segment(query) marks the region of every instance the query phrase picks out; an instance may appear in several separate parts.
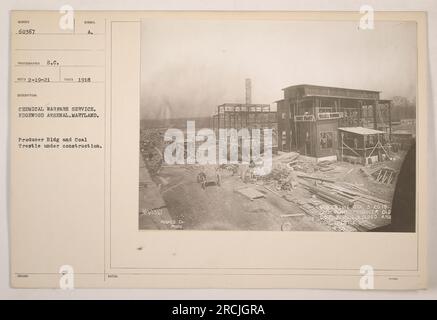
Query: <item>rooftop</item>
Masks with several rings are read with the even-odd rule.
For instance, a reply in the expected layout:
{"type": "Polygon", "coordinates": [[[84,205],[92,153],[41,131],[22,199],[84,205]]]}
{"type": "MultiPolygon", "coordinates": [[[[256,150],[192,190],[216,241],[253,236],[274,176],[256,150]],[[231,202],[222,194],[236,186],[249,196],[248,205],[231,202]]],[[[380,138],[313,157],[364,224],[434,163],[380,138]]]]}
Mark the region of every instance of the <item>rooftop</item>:
{"type": "Polygon", "coordinates": [[[283,88],[282,90],[285,90],[289,88],[306,87],[324,88],[329,89],[338,89],[356,91],[362,91],[374,93],[380,93],[380,91],[369,90],[365,89],[356,89],[352,88],[336,87],[326,86],[307,84],[297,84],[299,85],[294,85],[283,88]]]}
{"type": "Polygon", "coordinates": [[[338,130],[357,134],[362,135],[369,135],[380,134],[385,133],[385,132],[368,128],[360,127],[344,127],[342,128],[338,128],[338,130]]]}
{"type": "Polygon", "coordinates": [[[393,134],[398,135],[411,135],[414,133],[410,130],[395,130],[391,133],[393,134]]]}

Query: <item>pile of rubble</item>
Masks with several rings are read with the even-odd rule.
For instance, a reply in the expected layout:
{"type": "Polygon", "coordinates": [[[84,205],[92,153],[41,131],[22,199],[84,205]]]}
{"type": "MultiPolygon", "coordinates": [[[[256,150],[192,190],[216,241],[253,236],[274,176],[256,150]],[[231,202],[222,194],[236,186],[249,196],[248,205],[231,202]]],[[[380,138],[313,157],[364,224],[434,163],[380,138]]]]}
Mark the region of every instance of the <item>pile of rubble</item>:
{"type": "Polygon", "coordinates": [[[324,161],[316,162],[307,157],[302,156],[298,153],[294,152],[284,153],[275,158],[274,157],[274,162],[285,165],[289,168],[292,168],[297,171],[300,171],[305,173],[324,172],[330,171],[335,169],[335,161],[324,161]]]}
{"type": "Polygon", "coordinates": [[[335,168],[334,162],[330,161],[315,162],[295,152],[291,152],[289,153],[283,153],[273,159],[273,167],[271,173],[265,176],[261,176],[257,177],[258,182],[265,184],[270,184],[274,189],[279,190],[289,191],[295,188],[298,181],[297,177],[300,177],[301,174],[312,174],[316,172],[324,173],[325,172],[334,170],[335,168]]]}
{"type": "Polygon", "coordinates": [[[257,178],[266,188],[287,200],[296,204],[307,214],[329,226],[336,231],[346,231],[369,230],[377,226],[367,219],[358,219],[360,208],[364,208],[370,213],[375,212],[375,208],[381,208],[388,213],[391,204],[387,201],[374,196],[363,186],[345,182],[332,175],[328,178],[324,177],[324,173],[336,169],[335,162],[325,161],[317,163],[295,153],[286,153],[274,158],[272,171],[269,175],[257,178]],[[296,180],[299,187],[296,192],[292,182],[296,180]]]}
{"type": "Polygon", "coordinates": [[[292,189],[292,185],[290,177],[290,169],[286,167],[282,166],[275,166],[277,167],[273,168],[270,174],[265,176],[259,177],[258,176],[258,180],[262,180],[263,182],[271,185],[274,189],[279,190],[290,190],[292,189]]]}
{"type": "Polygon", "coordinates": [[[380,167],[367,169],[365,168],[361,168],[361,172],[368,177],[371,177],[375,182],[388,185],[394,185],[396,181],[399,171],[399,170],[389,167],[383,166],[385,167],[380,167]]]}

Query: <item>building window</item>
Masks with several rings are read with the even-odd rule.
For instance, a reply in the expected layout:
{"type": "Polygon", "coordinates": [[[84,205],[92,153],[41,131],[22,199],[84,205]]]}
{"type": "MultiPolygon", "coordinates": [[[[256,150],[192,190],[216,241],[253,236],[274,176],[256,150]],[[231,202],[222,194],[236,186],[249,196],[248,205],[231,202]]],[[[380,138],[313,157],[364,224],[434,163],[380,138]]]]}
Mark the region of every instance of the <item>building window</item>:
{"type": "Polygon", "coordinates": [[[286,131],[282,131],[282,135],[281,140],[283,148],[286,144],[286,131]]]}
{"type": "Polygon", "coordinates": [[[286,118],[286,114],[284,113],[282,113],[281,116],[282,119],[285,119],[286,118]]]}
{"type": "Polygon", "coordinates": [[[320,107],[319,109],[319,113],[331,113],[333,109],[334,108],[328,107],[320,107]]]}
{"type": "Polygon", "coordinates": [[[320,135],[320,149],[328,149],[333,148],[333,143],[334,133],[332,132],[321,132],[320,135]]]}

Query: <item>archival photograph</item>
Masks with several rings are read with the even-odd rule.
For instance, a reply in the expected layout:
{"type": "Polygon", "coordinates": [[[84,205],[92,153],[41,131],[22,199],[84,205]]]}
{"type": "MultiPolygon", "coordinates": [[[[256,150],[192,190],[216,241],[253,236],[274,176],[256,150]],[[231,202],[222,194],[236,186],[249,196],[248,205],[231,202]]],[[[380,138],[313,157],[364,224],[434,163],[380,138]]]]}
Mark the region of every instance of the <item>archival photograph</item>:
{"type": "Polygon", "coordinates": [[[415,166],[417,59],[417,31],[415,22],[375,22],[372,28],[361,28],[358,21],[296,21],[284,20],[188,19],[143,20],[141,24],[141,84],[139,141],[138,230],[179,230],[255,231],[416,232],[415,191],[415,166]]]}

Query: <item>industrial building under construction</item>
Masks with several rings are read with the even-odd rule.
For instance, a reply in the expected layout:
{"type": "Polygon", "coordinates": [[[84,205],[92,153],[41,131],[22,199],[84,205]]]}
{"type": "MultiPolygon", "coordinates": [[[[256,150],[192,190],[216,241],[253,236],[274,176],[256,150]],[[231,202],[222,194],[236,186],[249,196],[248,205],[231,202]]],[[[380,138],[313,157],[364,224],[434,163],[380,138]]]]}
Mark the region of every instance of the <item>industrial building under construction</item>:
{"type": "Polygon", "coordinates": [[[284,97],[277,102],[278,118],[278,137],[279,151],[295,151],[307,156],[313,157],[319,160],[350,160],[365,164],[384,160],[389,157],[388,144],[391,132],[391,100],[380,100],[380,93],[376,91],[310,85],[302,84],[287,87],[283,89],[284,97]]]}
{"type": "Polygon", "coordinates": [[[261,129],[268,128],[273,129],[273,151],[294,152],[313,158],[318,161],[331,160],[349,161],[365,165],[385,160],[390,158],[391,120],[391,101],[380,99],[380,92],[360,89],[352,89],[311,85],[306,84],[290,86],[283,89],[284,97],[277,101],[277,111],[272,111],[269,104],[253,104],[251,100],[251,80],[246,78],[246,100],[245,104],[237,103],[225,103],[217,106],[217,110],[212,119],[212,126],[216,133],[219,128],[250,129],[257,128],[261,129]]]}
{"type": "Polygon", "coordinates": [[[271,110],[270,104],[252,104],[251,94],[252,90],[251,85],[251,79],[245,79],[245,103],[224,103],[218,106],[217,107],[216,112],[212,117],[212,127],[218,137],[217,131],[220,129],[235,129],[239,130],[243,128],[248,129],[250,133],[251,129],[272,129],[272,147],[275,152],[277,149],[277,112],[271,110]]]}

